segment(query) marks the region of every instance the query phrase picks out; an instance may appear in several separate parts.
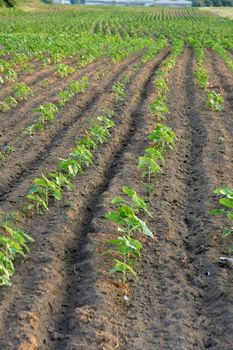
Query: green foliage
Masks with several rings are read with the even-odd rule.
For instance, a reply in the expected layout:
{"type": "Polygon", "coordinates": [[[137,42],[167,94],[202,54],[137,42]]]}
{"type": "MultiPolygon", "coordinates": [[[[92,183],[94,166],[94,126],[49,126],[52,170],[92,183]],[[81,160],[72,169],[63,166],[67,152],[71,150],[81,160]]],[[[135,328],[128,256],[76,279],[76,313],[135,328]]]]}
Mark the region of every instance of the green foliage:
{"type": "Polygon", "coordinates": [[[105,214],[105,218],[113,222],[117,225],[119,231],[124,233],[116,239],[111,239],[106,242],[114,248],[108,251],[111,255],[119,257],[113,259],[114,265],[109,274],[117,273],[120,274],[124,285],[128,282],[129,278],[136,278],[137,274],[133,267],[141,255],[142,243],[131,236],[142,232],[147,237],[153,238],[153,234],[143,220],[138,217],[138,213],[148,213],[147,205],[144,199],[138,195],[134,189],[127,186],[122,187],[122,195],[113,198],[112,202],[116,207],[116,211],[110,211],[105,214]]]}
{"type": "MultiPolygon", "coordinates": [[[[229,188],[218,188],[214,191],[214,195],[215,194],[222,197],[219,200],[219,202],[220,208],[212,210],[210,213],[213,215],[224,215],[229,221],[233,221],[233,190],[229,188]]],[[[233,233],[233,226],[229,228],[228,228],[223,231],[224,236],[227,236],[233,233]]]]}
{"type": "Polygon", "coordinates": [[[13,86],[13,91],[15,95],[15,98],[19,100],[27,100],[27,98],[33,94],[33,93],[32,89],[25,84],[23,83],[18,83],[13,86]]]}
{"type": "Polygon", "coordinates": [[[166,104],[167,100],[166,97],[162,96],[158,96],[154,101],[149,104],[148,108],[151,113],[156,117],[158,118],[158,120],[164,119],[165,115],[165,114],[169,113],[169,109],[167,105],[166,104]]]}
{"type": "Polygon", "coordinates": [[[114,83],[112,87],[112,91],[114,92],[116,97],[116,101],[120,101],[123,100],[126,94],[125,91],[125,83],[123,82],[117,82],[115,83],[114,83]]]}
{"type": "Polygon", "coordinates": [[[4,100],[0,102],[0,111],[5,112],[9,111],[13,108],[17,106],[18,103],[16,99],[10,96],[9,96],[4,99],[4,100]]]}
{"type": "Polygon", "coordinates": [[[14,262],[17,256],[18,255],[25,256],[29,251],[28,243],[34,240],[25,232],[22,229],[18,228],[16,223],[17,215],[11,215],[11,213],[6,213],[0,217],[0,286],[7,286],[11,285],[11,278],[15,272],[14,262]]]}
{"type": "Polygon", "coordinates": [[[207,92],[207,106],[211,108],[215,111],[219,111],[223,110],[223,106],[222,105],[224,102],[224,98],[218,93],[213,90],[211,90],[207,92]]]}
{"type": "Polygon", "coordinates": [[[68,65],[64,64],[63,65],[62,63],[57,65],[56,70],[57,75],[58,75],[62,78],[63,78],[74,73],[75,69],[72,67],[68,65]]]}
{"type": "Polygon", "coordinates": [[[47,102],[42,105],[41,105],[34,110],[35,112],[39,113],[39,117],[38,121],[42,123],[44,125],[48,122],[53,122],[55,118],[55,113],[59,112],[58,111],[58,109],[56,105],[52,103],[47,102]]]}
{"type": "Polygon", "coordinates": [[[201,87],[205,89],[209,86],[209,77],[207,72],[203,67],[199,67],[195,70],[194,75],[195,79],[196,78],[199,85],[201,87]]]}
{"type": "Polygon", "coordinates": [[[165,147],[166,146],[170,146],[168,147],[173,148],[175,147],[175,143],[177,138],[175,134],[170,127],[167,126],[159,123],[157,123],[155,128],[148,138],[161,148],[164,149],[165,147]]]}

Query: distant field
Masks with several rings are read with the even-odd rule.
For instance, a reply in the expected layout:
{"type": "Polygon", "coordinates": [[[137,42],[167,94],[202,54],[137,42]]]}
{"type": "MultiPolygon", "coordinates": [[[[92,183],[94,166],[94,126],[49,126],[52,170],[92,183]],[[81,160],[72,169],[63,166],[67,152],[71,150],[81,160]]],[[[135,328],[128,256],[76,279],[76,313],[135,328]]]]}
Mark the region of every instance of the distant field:
{"type": "MultiPolygon", "coordinates": [[[[21,5],[15,9],[2,8],[0,14],[0,350],[233,350],[233,280],[231,260],[233,209],[233,21],[195,8],[150,8],[142,7],[45,5],[36,0],[21,0],[21,5]]],[[[232,9],[216,9],[229,15],[232,9]]]]}
{"type": "Polygon", "coordinates": [[[224,7],[217,7],[213,8],[213,7],[211,8],[207,7],[205,8],[200,8],[202,9],[200,10],[209,11],[215,14],[223,17],[227,17],[233,19],[233,8],[227,7],[228,8],[224,7]]]}

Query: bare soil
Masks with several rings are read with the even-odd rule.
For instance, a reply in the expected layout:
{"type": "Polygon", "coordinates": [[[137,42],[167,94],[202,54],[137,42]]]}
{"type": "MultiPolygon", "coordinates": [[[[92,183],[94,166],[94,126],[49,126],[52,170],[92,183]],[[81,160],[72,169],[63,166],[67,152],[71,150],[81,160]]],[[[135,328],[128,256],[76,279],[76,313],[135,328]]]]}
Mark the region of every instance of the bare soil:
{"type": "MultiPolygon", "coordinates": [[[[152,179],[156,190],[149,200],[152,217],[143,217],[156,236],[153,240],[145,239],[142,257],[138,267],[138,279],[130,284],[129,303],[122,302],[122,285],[116,277],[109,276],[108,272],[112,263],[108,255],[103,254],[107,248],[106,239],[116,236],[116,228],[104,219],[104,213],[112,208],[111,199],[119,193],[123,185],[133,186],[140,195],[146,195],[137,163],[148,143],[147,136],[157,123],[147,109],[148,104],[156,95],[154,84],[157,70],[170,51],[165,49],[155,59],[136,70],[133,65],[140,62],[140,53],[119,64],[111,67],[100,82],[93,79],[90,89],[84,96],[79,96],[60,113],[55,124],[50,126],[44,135],[37,135],[29,140],[20,140],[19,151],[12,155],[0,174],[1,209],[12,210],[20,202],[36,176],[46,173],[56,166],[58,158],[68,154],[76,139],[82,135],[91,121],[107,108],[112,108],[117,113],[114,119],[117,125],[111,133],[111,139],[95,153],[95,165],[75,179],[75,191],[66,194],[65,200],[50,206],[50,210],[42,216],[36,216],[28,220],[25,227],[36,240],[27,259],[18,259],[12,288],[2,288],[0,292],[0,349],[19,350],[109,350],[113,349],[130,350],[205,350],[232,350],[233,312],[233,280],[231,267],[219,264],[219,257],[225,254],[231,239],[222,239],[222,232],[225,223],[222,218],[210,216],[208,212],[218,203],[211,192],[218,186],[224,185],[233,187],[232,170],[233,164],[232,89],[232,75],[212,51],[208,51],[206,65],[212,84],[223,94],[226,101],[224,111],[217,113],[207,109],[205,93],[195,85],[193,79],[194,59],[190,49],[186,47],[169,78],[170,87],[168,97],[170,112],[165,123],[172,127],[178,137],[176,149],[168,151],[163,174],[152,179]],[[127,74],[130,78],[124,101],[116,102],[110,86],[127,74]],[[219,142],[220,138],[224,137],[224,143],[219,142]]],[[[8,131],[8,116],[4,121],[8,131]]],[[[106,63],[100,61],[101,70],[106,63]]]]}

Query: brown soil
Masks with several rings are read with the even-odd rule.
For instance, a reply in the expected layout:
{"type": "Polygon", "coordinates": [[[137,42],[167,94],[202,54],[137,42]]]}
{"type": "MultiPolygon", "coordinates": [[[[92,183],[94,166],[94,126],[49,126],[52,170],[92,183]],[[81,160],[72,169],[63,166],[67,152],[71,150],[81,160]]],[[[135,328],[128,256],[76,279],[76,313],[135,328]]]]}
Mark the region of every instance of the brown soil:
{"type": "MultiPolygon", "coordinates": [[[[112,208],[111,199],[120,192],[122,185],[133,186],[139,194],[145,195],[141,174],[137,169],[137,160],[147,145],[147,136],[154,126],[154,120],[147,110],[148,103],[155,97],[154,82],[156,70],[169,52],[164,51],[150,63],[140,67],[139,71],[133,71],[131,65],[138,62],[139,57],[130,58],[111,70],[94,92],[89,92],[83,101],[72,104],[63,116],[65,124],[49,129],[45,136],[36,136],[38,148],[32,146],[30,163],[22,162],[22,172],[11,173],[10,182],[6,173],[1,172],[1,202],[4,209],[13,209],[37,175],[51,170],[57,163],[57,158],[68,153],[75,139],[81,135],[88,124],[87,117],[95,118],[104,108],[112,108],[118,113],[115,119],[117,126],[112,132],[111,139],[95,154],[95,165],[83,175],[76,178],[74,191],[66,194],[65,200],[51,206],[49,212],[28,220],[26,228],[36,240],[27,259],[18,261],[12,288],[1,288],[0,295],[0,349],[19,350],[109,350],[113,349],[132,350],[194,349],[233,350],[232,335],[233,316],[232,295],[232,271],[229,267],[219,265],[219,257],[225,253],[230,240],[223,240],[221,235],[224,225],[222,218],[212,217],[207,212],[217,204],[212,194],[214,188],[222,185],[233,186],[231,171],[233,163],[232,139],[231,77],[223,63],[219,61],[215,67],[216,58],[210,51],[207,66],[212,83],[219,86],[227,102],[224,112],[216,113],[205,108],[205,93],[192,82],[193,60],[191,51],[186,47],[169,79],[170,88],[168,96],[170,111],[166,123],[172,127],[178,136],[177,149],[168,151],[163,174],[153,179],[153,184],[157,189],[150,199],[152,218],[143,217],[156,236],[153,240],[145,239],[142,258],[138,267],[138,280],[132,283],[127,305],[122,302],[122,287],[118,280],[109,276],[108,271],[111,266],[111,259],[103,253],[106,249],[106,239],[115,235],[116,228],[104,219],[104,213],[112,208]],[[126,100],[117,104],[111,91],[110,86],[126,74],[130,76],[126,100]],[[224,137],[225,143],[219,143],[219,137],[224,137]]],[[[30,148],[22,148],[28,158],[30,148]]]]}
{"type": "MultiPolygon", "coordinates": [[[[12,155],[8,156],[3,164],[0,174],[1,183],[0,188],[0,194],[2,201],[13,190],[24,181],[28,177],[35,176],[36,169],[48,161],[49,155],[52,155],[53,164],[57,162],[57,158],[68,154],[67,150],[72,146],[77,135],[77,127],[82,131],[82,122],[84,121],[86,126],[88,120],[91,120],[95,114],[97,107],[99,108],[99,113],[106,103],[105,98],[110,94],[112,84],[116,81],[124,76],[130,69],[128,65],[138,60],[139,61],[140,55],[136,55],[119,64],[111,69],[107,65],[108,72],[104,77],[103,81],[93,81],[88,91],[82,95],[78,94],[76,98],[60,110],[56,117],[55,123],[49,126],[45,132],[36,134],[32,137],[19,135],[19,129],[15,130],[12,136],[15,140],[9,144],[15,147],[16,151],[12,155]],[[58,147],[61,149],[60,153],[56,152],[58,147]],[[73,134],[73,141],[71,137],[73,134]],[[22,159],[22,152],[24,156],[22,159]]],[[[25,112],[30,115],[29,111],[25,112]]]]}

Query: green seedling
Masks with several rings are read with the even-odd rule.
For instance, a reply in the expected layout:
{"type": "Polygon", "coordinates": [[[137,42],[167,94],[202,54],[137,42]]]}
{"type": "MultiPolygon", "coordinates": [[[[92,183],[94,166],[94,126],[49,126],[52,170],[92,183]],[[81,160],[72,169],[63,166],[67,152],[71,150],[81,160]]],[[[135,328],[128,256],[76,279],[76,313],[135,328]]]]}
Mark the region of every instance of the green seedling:
{"type": "Polygon", "coordinates": [[[16,99],[11,96],[9,96],[4,99],[4,100],[0,102],[0,111],[4,112],[8,111],[17,106],[18,103],[16,99]]]}
{"type": "Polygon", "coordinates": [[[44,126],[49,120],[49,122],[53,122],[55,118],[55,115],[58,111],[58,109],[56,105],[52,103],[47,102],[42,105],[41,105],[37,108],[33,110],[41,115],[40,116],[38,121],[42,123],[44,126]]]}
{"type": "Polygon", "coordinates": [[[202,67],[198,67],[198,68],[194,73],[194,77],[195,77],[197,81],[199,86],[204,89],[207,89],[209,85],[209,81],[208,83],[209,77],[207,71],[203,68],[202,67]]]}
{"type": "Polygon", "coordinates": [[[74,151],[68,155],[76,160],[79,164],[81,168],[81,171],[83,171],[83,167],[88,167],[93,164],[93,156],[90,150],[83,145],[77,145],[74,151]]]}
{"type": "Polygon", "coordinates": [[[211,109],[215,111],[219,111],[223,110],[223,106],[222,105],[224,102],[224,98],[218,93],[213,90],[209,91],[207,91],[207,106],[211,108],[211,109]]]}
{"type": "Polygon", "coordinates": [[[139,158],[138,167],[141,171],[142,169],[142,176],[148,179],[149,183],[151,181],[151,177],[153,174],[157,174],[161,172],[161,168],[157,161],[152,158],[148,156],[142,156],[140,157],[139,158]]]}
{"type": "Polygon", "coordinates": [[[89,129],[88,134],[91,139],[97,144],[99,143],[102,144],[108,140],[110,134],[108,130],[104,127],[98,124],[95,124],[94,126],[89,129]]]}
{"type": "Polygon", "coordinates": [[[90,150],[94,150],[97,149],[97,144],[89,137],[85,137],[83,138],[82,138],[76,142],[76,145],[84,146],[88,149],[90,150]]]}
{"type": "Polygon", "coordinates": [[[167,100],[166,98],[162,96],[158,96],[154,101],[149,104],[148,109],[152,114],[160,120],[165,118],[165,114],[169,113],[169,109],[167,105],[166,104],[167,100]]]}
{"type": "Polygon", "coordinates": [[[44,210],[48,210],[49,198],[53,198],[57,200],[62,200],[62,188],[67,185],[70,189],[70,183],[64,176],[60,176],[55,173],[53,173],[47,177],[43,174],[42,177],[34,179],[34,184],[29,191],[27,198],[30,202],[28,206],[28,210],[31,211],[36,210],[39,214],[41,209],[44,210]]]}
{"type": "MultiPolygon", "coordinates": [[[[222,197],[219,200],[220,208],[211,211],[209,212],[213,215],[224,215],[231,223],[233,220],[233,190],[229,188],[217,188],[213,193],[222,197]]],[[[225,229],[224,230],[222,235],[227,236],[233,233],[233,225],[232,227],[225,229]]],[[[233,250],[233,246],[229,249],[233,250]]]]}
{"type": "Polygon", "coordinates": [[[72,67],[68,65],[64,64],[61,64],[57,65],[56,69],[56,73],[62,78],[63,78],[69,75],[74,73],[75,69],[72,67]]]}
{"type": "Polygon", "coordinates": [[[166,147],[164,146],[169,146],[170,148],[174,148],[175,146],[175,142],[177,139],[176,135],[175,134],[170,127],[158,123],[157,122],[156,127],[153,132],[149,135],[149,140],[153,141],[156,144],[161,148],[163,149],[166,147]]]}
{"type": "Polygon", "coordinates": [[[108,118],[112,118],[116,113],[111,109],[107,109],[103,111],[103,114],[108,118]]]}
{"type": "Polygon", "coordinates": [[[58,165],[59,169],[64,173],[70,177],[74,177],[78,174],[76,173],[82,172],[82,168],[80,164],[75,159],[71,159],[67,158],[69,159],[60,159],[60,161],[58,165]]]}
{"type": "Polygon", "coordinates": [[[124,285],[127,283],[127,275],[135,279],[137,275],[135,271],[132,266],[135,264],[136,259],[140,259],[140,250],[142,249],[142,245],[140,241],[132,238],[128,236],[122,236],[117,239],[108,240],[107,243],[111,244],[115,248],[108,252],[118,255],[122,260],[114,259],[115,266],[110,270],[110,274],[118,273],[122,274],[122,281],[124,285]]]}
{"type": "Polygon", "coordinates": [[[102,123],[104,128],[109,129],[115,127],[115,122],[110,119],[104,115],[102,115],[96,118],[102,123]]]}
{"type": "Polygon", "coordinates": [[[163,78],[159,78],[161,79],[156,80],[155,85],[155,87],[159,95],[164,96],[164,95],[168,90],[168,86],[166,80],[163,78]]]}
{"type": "Polygon", "coordinates": [[[225,138],[224,137],[220,137],[219,136],[218,141],[220,144],[224,144],[225,142],[225,138]]]}
{"type": "Polygon", "coordinates": [[[57,97],[59,98],[58,103],[58,104],[61,108],[63,106],[68,102],[74,97],[74,93],[73,92],[69,90],[64,90],[66,91],[62,91],[58,93],[57,97]]]}
{"type": "Polygon", "coordinates": [[[5,158],[5,154],[2,152],[0,152],[0,161],[3,161],[5,158]]]}
{"type": "Polygon", "coordinates": [[[33,133],[40,131],[42,131],[46,128],[45,127],[42,123],[38,121],[39,122],[35,122],[37,123],[31,125],[24,129],[23,128],[23,133],[30,135],[30,136],[34,134],[33,133]]]}
{"type": "Polygon", "coordinates": [[[150,147],[146,149],[145,150],[144,155],[151,158],[157,162],[158,162],[162,165],[164,165],[164,148],[160,147],[156,148],[154,147],[150,147]]]}
{"type": "Polygon", "coordinates": [[[83,77],[78,81],[74,81],[69,84],[68,90],[69,90],[76,94],[77,93],[85,92],[87,89],[89,85],[89,79],[87,77],[83,77]]]}
{"type": "Polygon", "coordinates": [[[0,285],[11,286],[11,277],[14,275],[15,271],[14,265],[14,261],[17,255],[25,256],[25,253],[29,252],[28,242],[33,242],[34,240],[26,233],[22,230],[17,228],[13,222],[8,221],[6,222],[1,222],[0,225],[0,285]]]}
{"type": "Polygon", "coordinates": [[[13,146],[7,145],[6,145],[4,149],[4,153],[8,155],[15,152],[16,150],[13,146]]]}
{"type": "Polygon", "coordinates": [[[17,80],[17,74],[15,70],[11,68],[7,68],[4,72],[4,77],[6,82],[13,82],[17,80]]]}
{"type": "Polygon", "coordinates": [[[153,234],[150,230],[145,223],[145,222],[138,218],[134,211],[130,206],[123,204],[117,207],[116,211],[112,211],[108,212],[105,216],[105,218],[116,223],[118,226],[118,230],[124,232],[128,235],[131,236],[132,233],[140,232],[147,236],[152,238],[153,234]]]}
{"type": "Polygon", "coordinates": [[[126,198],[125,198],[121,196],[117,196],[113,198],[112,203],[118,206],[124,204],[130,206],[134,211],[137,215],[139,212],[143,212],[149,214],[149,212],[147,206],[147,205],[142,197],[139,196],[134,189],[127,186],[123,186],[122,189],[123,194],[124,194],[128,197],[126,198]]]}
{"type": "Polygon", "coordinates": [[[122,81],[124,85],[130,82],[130,77],[128,75],[124,75],[122,79],[122,81]]]}
{"type": "Polygon", "coordinates": [[[45,79],[46,80],[42,80],[40,83],[40,86],[43,88],[47,89],[49,84],[49,81],[45,79]]]}
{"type": "Polygon", "coordinates": [[[112,87],[112,92],[114,92],[116,97],[116,101],[120,101],[123,100],[126,95],[125,90],[125,84],[122,82],[116,82],[112,87]]]}
{"type": "Polygon", "coordinates": [[[150,199],[151,196],[156,190],[154,185],[149,183],[145,183],[144,185],[144,189],[146,192],[146,196],[150,199]]]}
{"type": "Polygon", "coordinates": [[[33,93],[32,89],[25,84],[23,83],[19,83],[21,84],[17,84],[13,87],[13,91],[15,95],[15,97],[19,100],[27,100],[29,96],[31,96],[33,93]]]}

